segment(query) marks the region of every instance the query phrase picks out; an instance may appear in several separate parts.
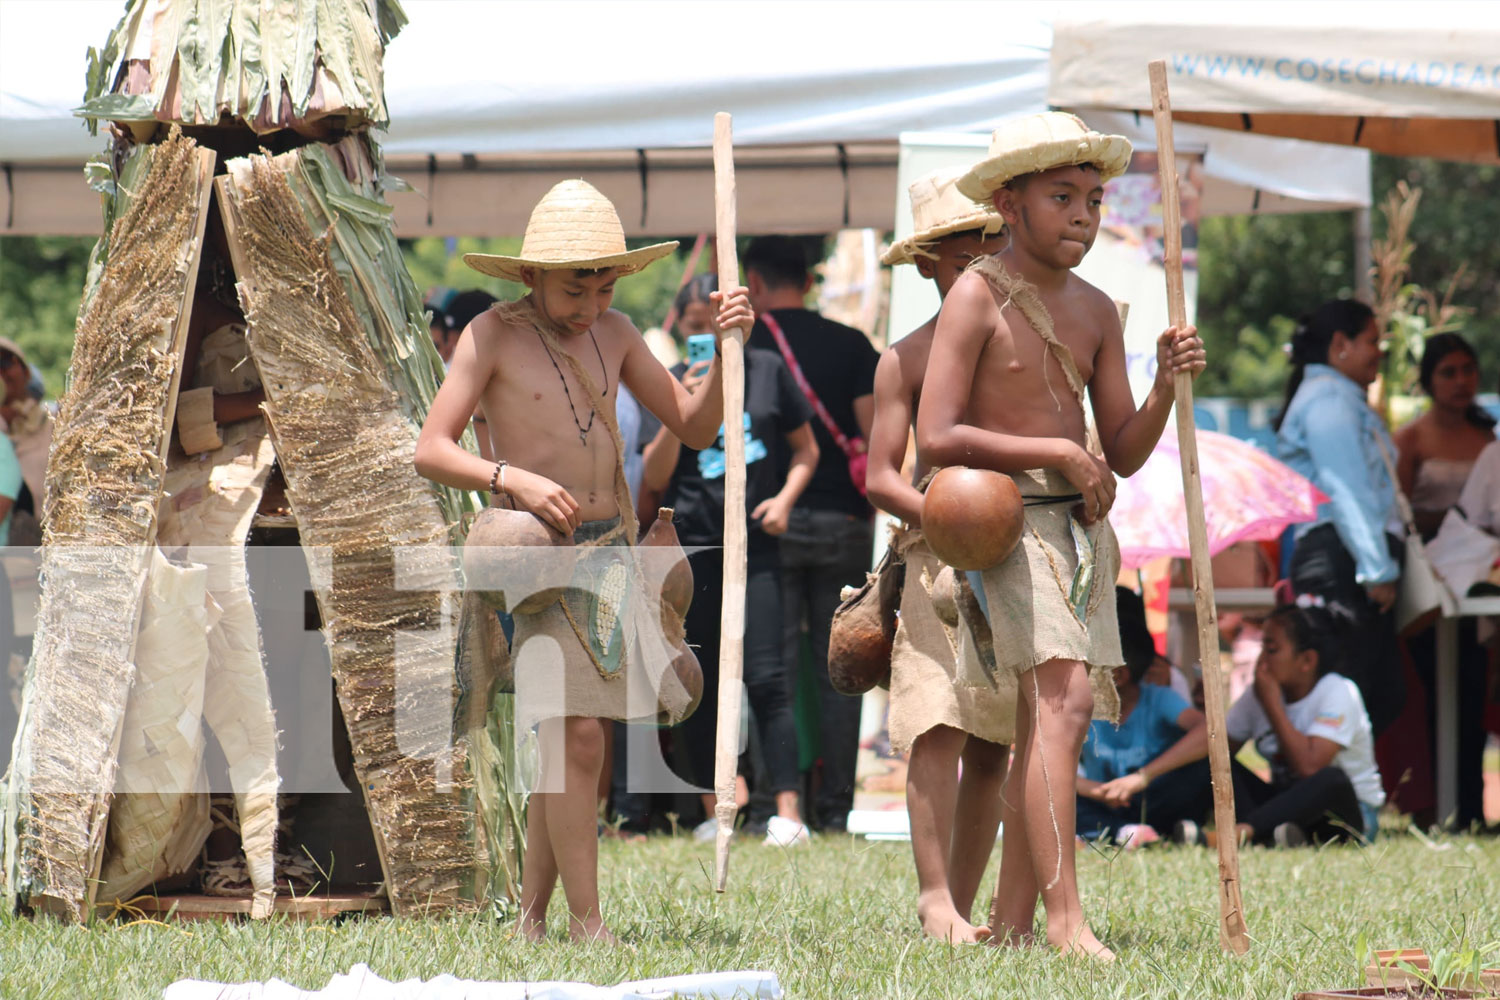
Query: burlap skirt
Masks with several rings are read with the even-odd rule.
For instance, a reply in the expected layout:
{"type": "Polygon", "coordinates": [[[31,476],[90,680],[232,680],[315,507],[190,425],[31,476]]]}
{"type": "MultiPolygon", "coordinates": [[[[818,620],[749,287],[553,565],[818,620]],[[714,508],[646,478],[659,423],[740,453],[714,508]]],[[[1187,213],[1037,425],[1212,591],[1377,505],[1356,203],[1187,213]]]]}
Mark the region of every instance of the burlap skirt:
{"type": "Polygon", "coordinates": [[[1004,745],[1013,742],[1016,699],[1015,675],[1005,672],[998,677],[998,687],[972,681],[982,675],[972,635],[968,627],[950,628],[938,618],[930,596],[934,578],[944,567],[915,529],[907,531],[903,544],[906,569],[900,616],[892,655],[888,731],[892,748],[901,753],[908,752],[916,738],[938,725],[947,726],[988,741],[1004,745]]]}
{"type": "MultiPolygon", "coordinates": [[[[981,574],[998,674],[1016,677],[1050,660],[1079,660],[1089,666],[1095,718],[1116,719],[1120,708],[1110,668],[1123,664],[1114,590],[1120,567],[1119,544],[1107,520],[1083,527],[1072,518],[1073,502],[1027,505],[1022,539],[1009,557],[981,574]]],[[[1057,470],[1041,469],[1012,475],[1024,498],[1066,497],[1077,492],[1057,470]]]]}
{"type": "Polygon", "coordinates": [[[572,716],[602,718],[625,722],[678,722],[687,714],[688,695],[669,668],[671,651],[661,626],[657,602],[645,595],[633,548],[622,533],[601,541],[619,525],[619,518],[585,523],[573,534],[580,550],[572,584],[564,597],[533,614],[516,614],[512,646],[516,689],[516,729],[522,734],[544,719],[572,716]]]}

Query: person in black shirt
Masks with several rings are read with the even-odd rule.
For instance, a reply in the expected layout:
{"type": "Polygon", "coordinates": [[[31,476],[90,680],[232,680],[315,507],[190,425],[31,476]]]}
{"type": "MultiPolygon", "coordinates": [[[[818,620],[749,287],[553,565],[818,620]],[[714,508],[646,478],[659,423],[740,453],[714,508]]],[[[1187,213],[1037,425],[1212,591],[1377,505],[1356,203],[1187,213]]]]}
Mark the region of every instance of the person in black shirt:
{"type": "Polygon", "coordinates": [[[872,561],[872,508],[864,496],[863,453],[874,417],[873,382],[879,355],[862,332],[820,316],[803,305],[812,281],[802,243],[792,237],[772,236],[754,239],[743,257],[751,300],[758,316],[748,346],[780,353],[815,412],[811,425],[819,450],[818,467],[795,509],[781,542],[784,641],[787,661],[795,670],[805,621],[819,678],[822,775],[813,818],[825,830],[844,830],[852,804],[861,699],[834,691],[826,671],[829,632],[842,587],[862,584],[872,561]]]}
{"type": "MultiPolygon", "coordinates": [[[[779,536],[785,532],[794,506],[818,464],[818,448],[809,424],[810,409],[778,355],[751,348],[745,351],[745,441],[748,560],[744,646],[744,680],[758,728],[777,812],[768,825],[766,843],[788,847],[806,841],[808,835],[799,813],[797,736],[791,706],[792,689],[783,650],[779,536]]],[[[667,490],[663,504],[672,507],[680,541],[689,552],[694,579],[694,597],[685,622],[688,641],[695,646],[704,674],[703,708],[681,723],[694,773],[684,776],[706,788],[713,784],[720,623],[723,595],[724,445],[722,429],[714,446],[698,451],[685,447],[663,428],[646,449],[644,485],[667,490]]],[[[691,391],[708,365],[701,361],[690,368],[680,365],[673,369],[691,391]]],[[[713,830],[713,794],[705,794],[706,830],[713,830]]],[[[709,275],[703,296],[715,287],[709,275]]]]}

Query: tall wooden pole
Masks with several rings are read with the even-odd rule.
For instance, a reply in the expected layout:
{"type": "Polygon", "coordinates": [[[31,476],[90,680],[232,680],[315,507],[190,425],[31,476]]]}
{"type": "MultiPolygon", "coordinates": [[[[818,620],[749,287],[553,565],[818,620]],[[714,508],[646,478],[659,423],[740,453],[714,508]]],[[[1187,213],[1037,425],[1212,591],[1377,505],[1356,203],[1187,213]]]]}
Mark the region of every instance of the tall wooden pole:
{"type": "MultiPolygon", "coordinates": [[[[1219,869],[1221,947],[1236,954],[1244,954],[1250,949],[1241,896],[1237,832],[1226,725],[1227,690],[1219,653],[1219,639],[1211,564],[1197,451],[1191,374],[1178,373],[1174,378],[1176,420],[1188,521],[1193,585],[1207,717],[1219,869]]],[[[1170,322],[1175,328],[1187,325],[1182,266],[1181,218],[1171,112],[1164,60],[1150,62],[1149,71],[1163,211],[1164,257],[1170,322]]]]}
{"type": "MultiPolygon", "coordinates": [[[[744,428],[744,343],[737,329],[722,339],[720,347],[723,375],[725,470],[723,577],[715,768],[715,814],[718,822],[715,862],[715,889],[725,891],[728,874],[728,854],[737,809],[734,795],[740,731],[747,566],[746,476],[744,428]]],[[[715,211],[719,290],[726,293],[740,284],[736,245],[736,194],[733,159],[731,115],[720,111],[714,120],[715,211]]]]}

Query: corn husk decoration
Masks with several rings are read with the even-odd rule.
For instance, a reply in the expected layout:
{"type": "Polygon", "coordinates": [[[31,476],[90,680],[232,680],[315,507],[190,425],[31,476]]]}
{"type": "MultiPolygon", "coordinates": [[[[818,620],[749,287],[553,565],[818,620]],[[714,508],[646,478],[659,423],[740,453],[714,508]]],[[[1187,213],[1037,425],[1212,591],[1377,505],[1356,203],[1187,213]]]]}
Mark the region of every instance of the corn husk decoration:
{"type": "Polygon", "coordinates": [[[315,235],[328,177],[341,174],[324,148],[314,146],[273,158],[258,156],[231,161],[218,190],[249,324],[250,351],[267,389],[266,407],[305,548],[327,550],[329,566],[310,565],[358,775],[367,798],[393,910],[398,913],[466,906],[488,895],[473,817],[467,739],[451,730],[463,694],[453,670],[461,586],[459,561],[448,547],[450,524],[432,490],[414,471],[415,428],[356,308],[364,286],[344,284],[329,251],[338,238],[315,235]],[[396,547],[411,546],[402,556],[400,590],[395,582],[396,547]]]}
{"type": "Polygon", "coordinates": [[[142,625],[137,644],[137,674],[131,690],[119,752],[119,764],[98,899],[107,902],[128,900],[146,886],[189,871],[210,828],[207,797],[204,793],[202,715],[208,648],[209,615],[206,566],[170,564],[158,548],[153,553],[142,625]]]}
{"type": "Polygon", "coordinates": [[[112,198],[114,225],[95,250],[79,318],[67,390],[61,401],[47,473],[41,600],[5,808],[5,902],[83,920],[92,902],[104,839],[127,695],[135,675],[135,649],[177,388],[177,374],[193,292],[215,155],[175,134],[157,146],[140,149],[125,164],[112,198]]]}

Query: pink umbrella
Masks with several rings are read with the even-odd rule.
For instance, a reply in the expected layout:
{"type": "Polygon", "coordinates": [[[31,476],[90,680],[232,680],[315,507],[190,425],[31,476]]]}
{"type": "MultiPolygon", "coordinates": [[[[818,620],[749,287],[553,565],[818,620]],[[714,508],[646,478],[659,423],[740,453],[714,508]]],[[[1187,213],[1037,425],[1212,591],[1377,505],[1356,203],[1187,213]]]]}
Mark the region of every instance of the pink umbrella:
{"type": "MultiPolygon", "coordinates": [[[[1275,539],[1288,525],[1315,520],[1317,506],[1329,498],[1307,479],[1252,444],[1221,433],[1199,430],[1197,436],[1202,486],[1211,554],[1216,555],[1238,541],[1275,539]]],[[[1176,438],[1165,434],[1145,465],[1131,478],[1120,481],[1115,503],[1108,517],[1118,536],[1124,568],[1137,568],[1154,559],[1166,556],[1188,558],[1189,548],[1181,469],[1176,438]]]]}

